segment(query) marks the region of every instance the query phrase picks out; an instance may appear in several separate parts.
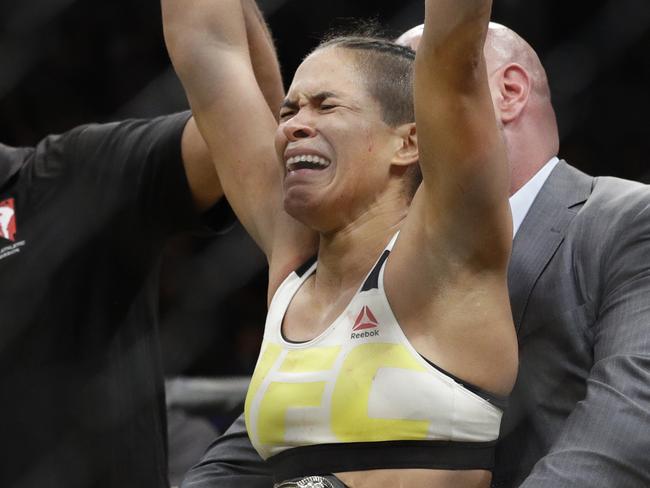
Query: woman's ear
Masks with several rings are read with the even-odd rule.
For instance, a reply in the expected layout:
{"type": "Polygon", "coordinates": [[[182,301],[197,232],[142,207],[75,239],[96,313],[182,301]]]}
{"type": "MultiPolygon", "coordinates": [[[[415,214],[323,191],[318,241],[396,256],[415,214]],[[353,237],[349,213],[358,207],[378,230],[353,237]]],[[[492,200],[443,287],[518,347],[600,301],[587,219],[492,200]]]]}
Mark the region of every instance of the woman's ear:
{"type": "Polygon", "coordinates": [[[415,122],[400,125],[395,129],[397,136],[398,146],[395,151],[392,163],[396,165],[409,165],[418,162],[419,156],[417,138],[417,132],[415,122]]]}

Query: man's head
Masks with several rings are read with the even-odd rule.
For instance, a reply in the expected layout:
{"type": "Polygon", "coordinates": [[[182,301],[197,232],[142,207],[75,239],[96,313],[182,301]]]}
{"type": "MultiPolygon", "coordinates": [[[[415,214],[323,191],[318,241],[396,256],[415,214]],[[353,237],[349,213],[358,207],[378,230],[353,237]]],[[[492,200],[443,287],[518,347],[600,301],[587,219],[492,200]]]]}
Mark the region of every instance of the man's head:
{"type": "MultiPolygon", "coordinates": [[[[485,46],[485,56],[491,92],[497,121],[503,132],[507,147],[511,166],[511,195],[520,188],[552,157],[557,154],[559,147],[559,138],[555,114],[551,104],[551,96],[546,73],[537,55],[530,45],[511,29],[496,23],[490,23],[485,46]]],[[[414,49],[418,48],[424,27],[420,25],[409,30],[400,36],[396,42],[414,49]]]]}
{"type": "Polygon", "coordinates": [[[419,45],[424,29],[424,25],[420,24],[406,31],[397,38],[395,42],[400,45],[408,47],[414,51],[416,51],[419,45]]]}
{"type": "Polygon", "coordinates": [[[511,164],[511,194],[519,189],[552,157],[558,154],[559,147],[559,137],[556,117],[551,102],[551,94],[546,73],[537,54],[529,44],[511,29],[491,22],[486,40],[485,55],[491,90],[496,115],[503,129],[511,164]]]}

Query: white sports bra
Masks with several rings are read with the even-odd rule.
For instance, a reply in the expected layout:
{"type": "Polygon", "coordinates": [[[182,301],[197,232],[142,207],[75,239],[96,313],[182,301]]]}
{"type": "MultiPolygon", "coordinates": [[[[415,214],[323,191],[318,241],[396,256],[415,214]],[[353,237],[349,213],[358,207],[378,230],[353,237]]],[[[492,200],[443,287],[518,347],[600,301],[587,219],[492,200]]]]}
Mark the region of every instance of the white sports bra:
{"type": "Polygon", "coordinates": [[[319,337],[304,343],[293,343],[282,337],[281,327],[287,308],[298,289],[317,268],[315,258],[289,275],[275,293],[269,309],[261,352],[246,398],[245,413],[247,429],[252,442],[259,454],[270,463],[277,480],[324,473],[395,468],[463,469],[491,469],[504,401],[450,375],[426,360],[412,347],[399,326],[385,295],[383,283],[384,265],[396,239],[395,235],[342,314],[319,337]]]}

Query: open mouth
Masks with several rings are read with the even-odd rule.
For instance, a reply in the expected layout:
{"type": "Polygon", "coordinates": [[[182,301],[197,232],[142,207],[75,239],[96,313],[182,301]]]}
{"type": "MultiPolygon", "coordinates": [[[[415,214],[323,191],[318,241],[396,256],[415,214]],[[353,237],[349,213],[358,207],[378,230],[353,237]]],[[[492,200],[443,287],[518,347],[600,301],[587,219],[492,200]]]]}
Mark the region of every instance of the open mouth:
{"type": "Polygon", "coordinates": [[[299,155],[288,158],[285,163],[286,168],[288,172],[304,169],[313,170],[321,170],[327,168],[331,163],[329,160],[315,155],[299,155]]]}

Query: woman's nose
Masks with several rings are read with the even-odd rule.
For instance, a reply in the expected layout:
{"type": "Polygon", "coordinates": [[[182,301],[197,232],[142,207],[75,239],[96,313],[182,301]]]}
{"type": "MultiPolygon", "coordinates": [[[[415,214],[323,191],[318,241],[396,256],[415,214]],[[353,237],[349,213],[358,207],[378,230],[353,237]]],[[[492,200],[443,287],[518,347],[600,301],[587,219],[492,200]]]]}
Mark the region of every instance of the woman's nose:
{"type": "Polygon", "coordinates": [[[313,137],[316,133],[316,131],[312,124],[309,123],[305,120],[300,115],[296,115],[284,124],[283,130],[287,139],[293,141],[313,137]]]}

